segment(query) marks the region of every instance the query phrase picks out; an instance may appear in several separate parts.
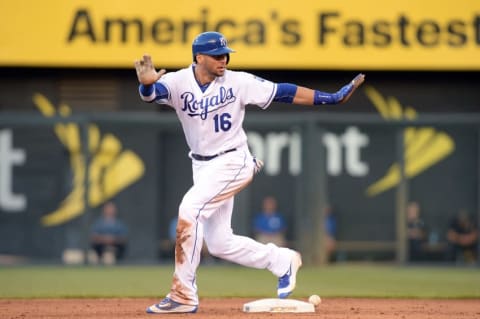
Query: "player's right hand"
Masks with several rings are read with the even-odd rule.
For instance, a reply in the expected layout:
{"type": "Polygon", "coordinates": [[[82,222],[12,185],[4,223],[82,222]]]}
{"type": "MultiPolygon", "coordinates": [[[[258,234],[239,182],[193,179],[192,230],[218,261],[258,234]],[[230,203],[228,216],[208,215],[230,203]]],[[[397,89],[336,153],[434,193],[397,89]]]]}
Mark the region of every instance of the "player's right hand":
{"type": "Polygon", "coordinates": [[[145,85],[149,85],[153,84],[159,80],[166,72],[166,70],[162,69],[158,72],[156,71],[154,66],[150,55],[146,54],[139,60],[135,60],[134,64],[136,71],[138,80],[141,84],[145,85]]]}

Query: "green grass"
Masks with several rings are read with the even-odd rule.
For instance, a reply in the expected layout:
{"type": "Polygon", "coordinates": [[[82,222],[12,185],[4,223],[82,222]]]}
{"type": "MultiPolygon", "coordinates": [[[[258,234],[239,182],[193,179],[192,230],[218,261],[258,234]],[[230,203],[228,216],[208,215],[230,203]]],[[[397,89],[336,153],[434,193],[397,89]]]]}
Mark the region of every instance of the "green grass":
{"type": "MultiPolygon", "coordinates": [[[[480,268],[430,267],[405,267],[370,265],[339,265],[324,267],[303,267],[299,273],[294,297],[303,298],[315,293],[323,297],[419,298],[480,298],[480,268]]],[[[161,297],[168,292],[173,272],[173,265],[161,266],[76,267],[46,266],[0,267],[0,298],[37,298],[58,297],[62,298],[85,297],[161,297]]],[[[235,266],[202,266],[199,269],[197,282],[201,297],[275,297],[276,278],[267,271],[235,266]]]]}

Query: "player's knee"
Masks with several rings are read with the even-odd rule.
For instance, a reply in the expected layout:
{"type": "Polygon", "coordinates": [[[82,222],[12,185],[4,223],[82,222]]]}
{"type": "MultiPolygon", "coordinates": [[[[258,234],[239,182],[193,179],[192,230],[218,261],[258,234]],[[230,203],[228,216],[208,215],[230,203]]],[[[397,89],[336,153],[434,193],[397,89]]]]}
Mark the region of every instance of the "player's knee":
{"type": "Polygon", "coordinates": [[[208,236],[207,236],[203,239],[205,239],[205,244],[207,245],[208,251],[212,256],[216,256],[222,253],[225,249],[225,241],[223,240],[209,240],[208,236]]]}
{"type": "Polygon", "coordinates": [[[209,244],[211,245],[207,244],[208,252],[213,256],[217,257],[221,257],[222,255],[226,250],[226,248],[225,244],[219,243],[213,243],[209,244]]]}
{"type": "Polygon", "coordinates": [[[205,242],[209,252],[212,256],[219,257],[220,257],[226,252],[230,249],[229,240],[221,239],[223,240],[207,240],[207,238],[205,238],[205,242]]]}

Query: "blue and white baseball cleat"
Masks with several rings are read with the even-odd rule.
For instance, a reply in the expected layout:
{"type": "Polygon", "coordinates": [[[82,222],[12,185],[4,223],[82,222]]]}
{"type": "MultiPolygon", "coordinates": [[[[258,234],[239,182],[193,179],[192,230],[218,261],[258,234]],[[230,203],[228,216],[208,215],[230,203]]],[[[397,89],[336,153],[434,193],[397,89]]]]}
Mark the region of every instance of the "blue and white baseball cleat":
{"type": "Polygon", "coordinates": [[[295,288],[296,284],[296,275],[298,271],[302,264],[301,255],[297,252],[293,251],[293,255],[290,267],[286,274],[279,278],[277,292],[278,298],[284,299],[288,297],[292,293],[295,288]]]}
{"type": "Polygon", "coordinates": [[[199,307],[196,305],[189,305],[178,303],[167,297],[160,302],[160,303],[152,305],[146,309],[146,312],[150,314],[174,313],[195,313],[199,307]]]}

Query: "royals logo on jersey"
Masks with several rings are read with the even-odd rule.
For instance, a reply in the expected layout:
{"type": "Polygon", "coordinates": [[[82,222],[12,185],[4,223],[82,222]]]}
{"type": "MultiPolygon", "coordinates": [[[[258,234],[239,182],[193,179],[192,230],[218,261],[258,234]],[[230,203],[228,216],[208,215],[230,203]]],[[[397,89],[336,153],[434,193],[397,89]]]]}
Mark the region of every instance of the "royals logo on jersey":
{"type": "Polygon", "coordinates": [[[232,88],[226,88],[223,86],[218,87],[218,91],[209,96],[196,97],[193,92],[187,91],[181,94],[180,97],[183,101],[183,106],[181,110],[185,112],[192,117],[199,116],[202,120],[206,119],[209,113],[217,110],[230,104],[235,102],[236,98],[232,88]]]}

